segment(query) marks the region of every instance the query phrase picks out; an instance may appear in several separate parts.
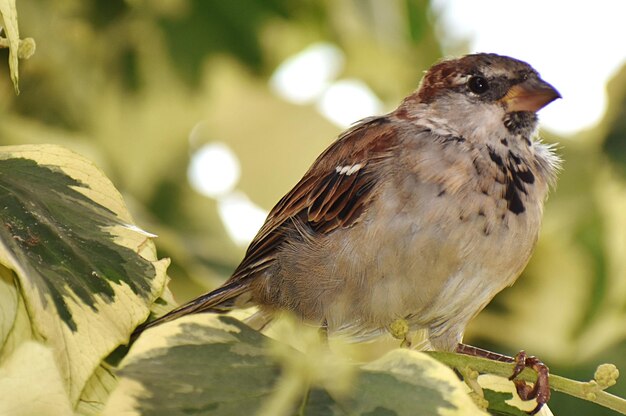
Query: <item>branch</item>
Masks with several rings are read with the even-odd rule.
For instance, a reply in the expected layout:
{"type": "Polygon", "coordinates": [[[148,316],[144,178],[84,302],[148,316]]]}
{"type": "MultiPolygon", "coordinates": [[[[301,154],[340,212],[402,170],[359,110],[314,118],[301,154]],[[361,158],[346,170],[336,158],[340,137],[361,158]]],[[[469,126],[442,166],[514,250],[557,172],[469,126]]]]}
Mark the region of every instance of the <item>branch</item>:
{"type": "MultiPolygon", "coordinates": [[[[617,368],[611,364],[601,364],[594,374],[594,379],[588,382],[580,382],[556,375],[549,375],[550,388],[584,400],[590,401],[620,413],[626,415],[626,400],[603,390],[614,385],[619,375],[617,368]]],[[[513,371],[514,364],[499,362],[478,357],[446,352],[434,352],[426,352],[439,361],[453,368],[463,368],[468,366],[482,373],[487,373],[509,378],[513,371]]],[[[530,369],[525,369],[517,378],[525,381],[536,382],[536,373],[530,369]]]]}

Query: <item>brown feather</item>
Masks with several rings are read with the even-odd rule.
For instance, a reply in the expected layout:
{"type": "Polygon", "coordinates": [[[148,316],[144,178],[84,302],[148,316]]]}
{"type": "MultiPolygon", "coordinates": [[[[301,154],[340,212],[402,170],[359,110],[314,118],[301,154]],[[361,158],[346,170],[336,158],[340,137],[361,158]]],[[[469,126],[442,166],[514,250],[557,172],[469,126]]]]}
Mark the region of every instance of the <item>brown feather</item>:
{"type": "Polygon", "coordinates": [[[350,227],[357,223],[372,199],[372,190],[381,172],[376,173],[376,163],[392,156],[397,143],[397,136],[394,128],[390,128],[386,117],[377,117],[364,120],[347,131],[319,156],[297,185],[279,201],[269,214],[264,225],[250,245],[243,260],[228,281],[218,289],[179,307],[167,314],[151,322],[138,327],[133,335],[134,338],[145,329],[184,315],[203,312],[223,312],[233,307],[235,299],[249,290],[249,280],[272,266],[281,247],[289,236],[295,233],[303,238],[310,238],[314,233],[327,234],[340,227],[350,227]]]}
{"type": "Polygon", "coordinates": [[[389,128],[388,120],[384,117],[368,118],[347,131],[334,143],[321,154],[297,185],[279,201],[269,214],[266,222],[250,245],[243,260],[228,282],[240,280],[261,272],[253,265],[262,264],[267,267],[266,262],[275,260],[276,255],[287,235],[293,230],[301,232],[289,219],[301,219],[301,227],[308,227],[318,233],[329,233],[338,228],[352,226],[357,222],[371,200],[371,191],[378,178],[374,168],[378,162],[391,156],[397,144],[395,131],[389,128]],[[359,164],[363,166],[350,175],[338,172],[337,167],[351,167],[359,164]]]}

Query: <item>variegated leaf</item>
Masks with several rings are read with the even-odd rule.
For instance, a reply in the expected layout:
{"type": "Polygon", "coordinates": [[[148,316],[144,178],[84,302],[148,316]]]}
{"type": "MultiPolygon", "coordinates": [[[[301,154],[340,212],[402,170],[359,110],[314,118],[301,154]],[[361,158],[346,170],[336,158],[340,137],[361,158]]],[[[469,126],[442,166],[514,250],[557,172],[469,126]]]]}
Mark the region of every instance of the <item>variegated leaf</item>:
{"type": "MultiPolygon", "coordinates": [[[[119,371],[119,383],[106,406],[104,415],[217,415],[260,414],[261,409],[267,409],[267,402],[293,397],[294,384],[281,382],[288,377],[293,377],[293,368],[276,359],[277,342],[258,333],[232,317],[207,314],[185,317],[147,331],[140,337],[124,360],[119,371]]],[[[487,415],[476,407],[465,391],[464,386],[449,368],[422,353],[402,349],[393,351],[378,360],[360,368],[356,367],[352,387],[348,392],[338,393],[313,384],[307,397],[298,396],[285,406],[273,406],[284,411],[273,416],[298,414],[313,415],[357,415],[390,414],[399,415],[487,415]]],[[[303,362],[309,359],[305,354],[295,351],[303,362]]],[[[325,378],[340,377],[332,372],[325,378]]],[[[303,382],[308,376],[303,374],[303,382]]]]}
{"type": "Polygon", "coordinates": [[[104,358],[119,345],[125,343],[133,329],[146,318],[155,299],[161,295],[165,288],[167,260],[157,261],[151,235],[135,227],[120,195],[107,178],[87,159],[58,146],[27,146],[0,147],[0,263],[3,267],[0,297],[11,300],[3,305],[0,326],[0,361],[8,358],[21,343],[31,337],[44,343],[52,350],[72,405],[76,405],[85,385],[104,358]]]}

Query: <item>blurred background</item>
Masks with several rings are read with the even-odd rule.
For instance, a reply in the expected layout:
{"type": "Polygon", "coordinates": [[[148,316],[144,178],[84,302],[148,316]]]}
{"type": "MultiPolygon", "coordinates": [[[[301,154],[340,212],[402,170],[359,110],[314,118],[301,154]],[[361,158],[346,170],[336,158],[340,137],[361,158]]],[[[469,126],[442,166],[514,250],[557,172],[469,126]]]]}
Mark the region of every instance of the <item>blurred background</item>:
{"type": "MultiPolygon", "coordinates": [[[[0,144],[60,143],[92,159],[121,191],[140,226],[159,235],[157,246],[161,257],[171,257],[171,288],[179,303],[217,286],[234,269],[273,204],[294,185],[319,153],[348,125],[365,116],[390,111],[417,86],[424,70],[441,57],[474,52],[496,52],[527,60],[565,97],[540,112],[543,138],[557,144],[565,163],[558,187],[547,204],[542,235],[531,263],[515,286],[504,291],[471,325],[465,341],[512,355],[522,348],[542,358],[558,374],[586,381],[600,362],[614,362],[626,372],[626,68],[625,4],[603,0],[592,3],[530,0],[523,2],[440,0],[300,0],[34,0],[17,2],[21,36],[36,38],[37,52],[30,60],[20,62],[20,96],[14,94],[6,65],[0,65],[0,144]]],[[[611,411],[555,393],[550,405],[555,414],[612,415],[611,411]]],[[[626,397],[626,380],[609,390],[626,397]]],[[[1,50],[0,62],[7,59],[7,50],[1,50]]]]}

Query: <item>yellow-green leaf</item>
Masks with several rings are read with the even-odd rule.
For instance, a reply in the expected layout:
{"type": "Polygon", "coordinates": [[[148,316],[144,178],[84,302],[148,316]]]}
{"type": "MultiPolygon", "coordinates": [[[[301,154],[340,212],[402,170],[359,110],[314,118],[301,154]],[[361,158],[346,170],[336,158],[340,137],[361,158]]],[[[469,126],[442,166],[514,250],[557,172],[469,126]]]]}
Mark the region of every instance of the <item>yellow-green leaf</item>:
{"type": "Polygon", "coordinates": [[[91,377],[86,384],[76,408],[76,414],[82,416],[97,416],[101,415],[104,406],[110,394],[117,385],[117,381],[111,370],[105,362],[96,369],[91,377]]]}
{"type": "Polygon", "coordinates": [[[3,344],[7,339],[9,334],[12,330],[15,323],[18,309],[18,299],[17,288],[15,287],[14,280],[15,275],[12,271],[0,265],[0,340],[3,344]]]}
{"type": "Polygon", "coordinates": [[[71,403],[75,406],[87,382],[105,357],[119,345],[127,342],[131,331],[147,317],[152,303],[164,292],[168,260],[157,261],[151,236],[134,225],[120,195],[107,178],[88,160],[61,147],[44,145],[0,147],[0,263],[13,272],[4,274],[3,282],[14,286],[18,299],[25,307],[11,315],[12,307],[8,309],[7,320],[0,328],[13,327],[0,341],[2,358],[30,337],[40,340],[51,348],[71,403]],[[16,323],[9,323],[12,315],[16,323]]]}
{"type": "MultiPolygon", "coordinates": [[[[478,381],[484,390],[485,394],[489,401],[489,409],[493,411],[499,411],[504,414],[509,415],[515,415],[524,416],[532,412],[537,405],[536,400],[522,401],[517,394],[514,383],[506,378],[490,374],[483,374],[478,377],[478,381]]],[[[539,416],[554,416],[547,405],[544,405],[536,415],[539,416]]]]}
{"type": "Polygon", "coordinates": [[[2,20],[1,23],[6,34],[9,45],[9,65],[11,77],[16,93],[19,94],[18,79],[19,81],[18,68],[19,32],[17,21],[17,12],[15,2],[15,0],[0,0],[0,16],[2,20]]]}
{"type": "Polygon", "coordinates": [[[55,363],[54,354],[52,350],[38,343],[32,341],[23,343],[0,367],[0,389],[2,399],[0,401],[0,415],[24,416],[41,415],[69,416],[73,414],[71,405],[66,394],[62,377],[55,363]]]}

